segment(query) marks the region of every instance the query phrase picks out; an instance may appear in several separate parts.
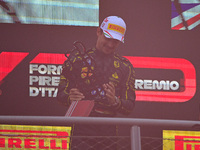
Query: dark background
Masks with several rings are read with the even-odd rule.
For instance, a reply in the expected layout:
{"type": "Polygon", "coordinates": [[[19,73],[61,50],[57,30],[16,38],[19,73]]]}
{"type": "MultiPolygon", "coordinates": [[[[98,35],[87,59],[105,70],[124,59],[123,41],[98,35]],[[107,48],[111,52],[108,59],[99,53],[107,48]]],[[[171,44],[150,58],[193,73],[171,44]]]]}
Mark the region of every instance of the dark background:
{"type": "MultiPolygon", "coordinates": [[[[133,113],[127,117],[140,118],[163,119],[188,120],[199,120],[199,99],[200,95],[199,90],[199,75],[200,61],[199,56],[200,44],[200,26],[190,31],[177,31],[171,30],[171,0],[136,0],[132,1],[128,0],[100,0],[100,11],[99,15],[100,23],[106,16],[116,15],[122,17],[125,21],[127,25],[127,30],[125,38],[125,44],[120,44],[119,53],[125,56],[161,57],[174,58],[183,58],[190,61],[194,66],[196,70],[197,82],[197,89],[196,93],[192,99],[186,102],[182,103],[140,102],[137,102],[133,113]]],[[[17,52],[29,52],[30,54],[6,77],[1,85],[2,94],[0,97],[0,115],[20,115],[43,116],[62,116],[65,114],[66,108],[58,103],[55,98],[30,98],[28,95],[28,82],[29,62],[40,53],[65,53],[67,49],[71,49],[74,41],[79,40],[86,44],[86,48],[94,47],[96,40],[96,27],[64,26],[42,25],[12,24],[0,24],[0,51],[17,52]]],[[[145,133],[153,132],[155,128],[151,128],[151,132],[148,127],[145,133]]],[[[137,74],[141,75],[144,72],[140,72],[137,74]]],[[[123,129],[124,133],[128,132],[123,129]]]]}

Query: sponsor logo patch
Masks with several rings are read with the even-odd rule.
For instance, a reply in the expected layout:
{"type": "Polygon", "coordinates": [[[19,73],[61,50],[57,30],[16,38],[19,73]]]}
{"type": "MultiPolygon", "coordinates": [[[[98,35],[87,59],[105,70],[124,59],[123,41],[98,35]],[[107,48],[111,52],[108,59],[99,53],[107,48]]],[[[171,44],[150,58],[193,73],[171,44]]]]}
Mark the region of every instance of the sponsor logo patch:
{"type": "Polygon", "coordinates": [[[108,25],[108,29],[111,30],[118,32],[122,34],[126,33],[125,32],[125,28],[122,27],[114,24],[109,23],[108,25]]]}

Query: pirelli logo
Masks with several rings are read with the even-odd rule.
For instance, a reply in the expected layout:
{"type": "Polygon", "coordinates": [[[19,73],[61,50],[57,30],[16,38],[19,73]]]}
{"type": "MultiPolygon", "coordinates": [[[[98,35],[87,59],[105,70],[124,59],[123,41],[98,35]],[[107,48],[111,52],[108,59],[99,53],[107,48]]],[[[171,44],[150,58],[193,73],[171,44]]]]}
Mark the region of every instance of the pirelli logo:
{"type": "Polygon", "coordinates": [[[23,149],[24,150],[28,149],[29,150],[38,150],[45,149],[54,150],[58,149],[63,150],[69,150],[69,142],[70,142],[69,138],[71,130],[71,127],[66,127],[46,126],[34,126],[14,125],[0,125],[0,149],[3,150],[23,149]]]}
{"type": "Polygon", "coordinates": [[[125,28],[122,27],[114,24],[109,23],[108,25],[108,29],[111,30],[118,32],[122,34],[126,33],[125,32],[125,28]]]}
{"type": "Polygon", "coordinates": [[[164,130],[163,133],[163,150],[200,150],[200,131],[178,131],[168,130],[164,130]]]}

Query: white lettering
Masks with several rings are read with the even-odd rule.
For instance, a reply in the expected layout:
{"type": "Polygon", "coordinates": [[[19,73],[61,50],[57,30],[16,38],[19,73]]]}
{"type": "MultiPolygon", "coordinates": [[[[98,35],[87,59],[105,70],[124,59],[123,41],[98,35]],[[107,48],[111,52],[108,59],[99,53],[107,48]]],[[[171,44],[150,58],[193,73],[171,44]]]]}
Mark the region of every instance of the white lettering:
{"type": "Polygon", "coordinates": [[[46,66],[44,65],[40,65],[38,68],[38,72],[41,74],[46,74],[47,72],[48,71],[46,66]]]}
{"type": "Polygon", "coordinates": [[[173,90],[177,90],[179,87],[179,83],[176,81],[172,81],[170,84],[170,88],[173,90]]]}
{"type": "Polygon", "coordinates": [[[41,86],[47,86],[45,85],[50,86],[58,86],[59,85],[60,77],[52,76],[53,77],[47,76],[30,76],[29,79],[29,85],[33,85],[33,83],[36,83],[41,86]]]}
{"type": "Polygon", "coordinates": [[[62,71],[62,65],[57,66],[55,65],[42,65],[34,64],[30,64],[29,71],[30,74],[33,74],[33,72],[37,72],[43,75],[45,74],[52,75],[60,75],[62,71]]]}
{"type": "Polygon", "coordinates": [[[38,96],[45,97],[57,97],[58,88],[50,87],[38,87],[40,88],[34,87],[30,87],[29,90],[29,96],[34,97],[38,96]]]}
{"type": "Polygon", "coordinates": [[[60,77],[52,77],[52,86],[58,86],[59,85],[60,77]]]}
{"type": "Polygon", "coordinates": [[[48,73],[46,74],[51,74],[52,73],[54,75],[58,74],[56,73],[57,67],[54,65],[49,65],[47,66],[48,68],[48,73]]]}
{"type": "Polygon", "coordinates": [[[33,85],[34,82],[38,82],[39,80],[40,79],[36,76],[30,76],[29,79],[29,85],[33,85]]]}
{"type": "Polygon", "coordinates": [[[30,73],[29,80],[29,86],[30,84],[29,91],[29,96],[34,97],[38,96],[41,97],[57,97],[58,89],[59,88],[55,88],[59,85],[60,78],[59,74],[60,75],[62,71],[62,65],[55,65],[37,64],[30,64],[29,67],[29,75],[30,73]],[[36,87],[31,87],[34,86],[36,87]],[[44,87],[45,86],[47,87],[44,87]]]}
{"type": "Polygon", "coordinates": [[[33,74],[33,71],[37,71],[38,69],[38,65],[36,64],[30,64],[29,71],[30,74],[33,74]]]}
{"type": "Polygon", "coordinates": [[[59,65],[57,68],[57,75],[60,75],[62,71],[62,65],[59,65]]]}
{"type": "Polygon", "coordinates": [[[47,76],[39,76],[39,84],[37,85],[46,85],[50,86],[51,85],[50,81],[51,83],[51,77],[47,76]]]}
{"type": "Polygon", "coordinates": [[[163,80],[159,82],[160,81],[155,80],[153,81],[153,85],[152,89],[156,89],[160,90],[164,89],[162,90],[170,90],[169,87],[169,81],[163,81],[163,80]]]}
{"type": "Polygon", "coordinates": [[[34,87],[30,87],[29,90],[29,95],[33,97],[34,96],[38,96],[39,95],[39,91],[38,88],[34,87]]]}
{"type": "Polygon", "coordinates": [[[54,93],[53,96],[53,97],[57,97],[58,89],[59,88],[56,88],[54,93]]]}
{"type": "Polygon", "coordinates": [[[152,80],[144,80],[144,89],[152,89],[152,80]]]}
{"type": "Polygon", "coordinates": [[[135,89],[143,89],[143,81],[144,80],[139,79],[135,80],[135,89]]]}
{"type": "Polygon", "coordinates": [[[179,83],[176,81],[171,81],[171,83],[168,79],[167,81],[161,80],[162,81],[154,80],[146,80],[136,79],[135,82],[135,88],[138,89],[154,90],[174,90],[174,91],[179,89],[179,83]]]}

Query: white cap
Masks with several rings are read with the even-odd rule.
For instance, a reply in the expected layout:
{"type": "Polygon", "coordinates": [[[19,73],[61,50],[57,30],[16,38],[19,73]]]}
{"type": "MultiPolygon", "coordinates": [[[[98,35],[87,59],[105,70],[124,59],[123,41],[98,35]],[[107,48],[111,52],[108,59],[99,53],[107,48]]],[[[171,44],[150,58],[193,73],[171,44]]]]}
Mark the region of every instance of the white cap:
{"type": "Polygon", "coordinates": [[[105,18],[100,27],[103,30],[104,34],[107,38],[111,38],[116,39],[122,42],[123,44],[124,42],[124,37],[126,29],[126,25],[123,19],[117,16],[110,16],[106,18],[105,18]]]}

